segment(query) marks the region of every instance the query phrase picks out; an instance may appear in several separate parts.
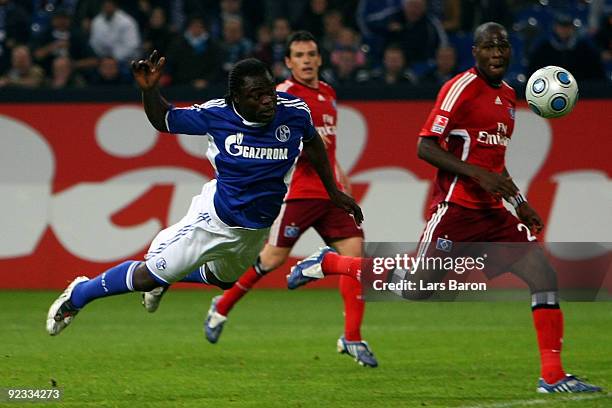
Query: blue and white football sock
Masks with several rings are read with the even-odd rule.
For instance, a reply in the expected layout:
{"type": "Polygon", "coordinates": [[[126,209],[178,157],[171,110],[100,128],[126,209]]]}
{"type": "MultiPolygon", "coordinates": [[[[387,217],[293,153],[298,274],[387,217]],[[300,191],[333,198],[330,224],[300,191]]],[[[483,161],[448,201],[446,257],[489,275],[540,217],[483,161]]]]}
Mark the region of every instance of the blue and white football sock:
{"type": "Polygon", "coordinates": [[[179,281],[182,282],[188,282],[195,283],[208,284],[204,276],[204,268],[202,267],[198,267],[198,268],[179,281]]]}
{"type": "Polygon", "coordinates": [[[71,295],[70,302],[74,306],[79,309],[95,299],[134,291],[133,284],[133,275],[135,268],[139,265],[140,261],[127,261],[109,269],[91,280],[78,284],[74,289],[71,295]]]}

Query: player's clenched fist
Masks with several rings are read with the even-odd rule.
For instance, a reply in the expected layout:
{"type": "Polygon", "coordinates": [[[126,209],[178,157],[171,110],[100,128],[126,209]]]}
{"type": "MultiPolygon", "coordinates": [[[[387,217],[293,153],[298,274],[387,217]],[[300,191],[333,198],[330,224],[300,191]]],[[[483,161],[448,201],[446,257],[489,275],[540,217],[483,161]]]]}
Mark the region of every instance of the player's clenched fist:
{"type": "Polygon", "coordinates": [[[137,61],[132,61],[131,64],[132,72],[137,83],[142,91],[147,91],[157,86],[162,73],[166,61],[165,57],[161,57],[155,49],[149,57],[150,58],[137,61]]]}
{"type": "Polygon", "coordinates": [[[517,215],[521,221],[527,225],[534,234],[540,233],[544,226],[543,222],[541,218],[538,214],[529,204],[530,203],[525,202],[516,209],[517,215]]]}

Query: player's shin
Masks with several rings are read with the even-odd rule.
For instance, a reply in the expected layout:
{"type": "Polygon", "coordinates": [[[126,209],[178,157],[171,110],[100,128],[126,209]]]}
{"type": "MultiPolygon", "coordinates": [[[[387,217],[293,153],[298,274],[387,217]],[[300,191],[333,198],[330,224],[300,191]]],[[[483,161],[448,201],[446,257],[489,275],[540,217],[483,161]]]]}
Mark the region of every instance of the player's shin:
{"type": "Polygon", "coordinates": [[[134,291],[133,280],[134,269],[141,263],[138,261],[127,261],[109,269],[91,280],[79,283],[73,290],[70,299],[70,303],[78,309],[82,308],[88,303],[98,298],[134,291]]]}
{"type": "Polygon", "coordinates": [[[532,308],[534,324],[537,334],[537,338],[541,361],[541,377],[549,384],[553,384],[565,377],[565,373],[562,367],[561,357],[561,353],[563,334],[563,315],[558,303],[558,294],[555,290],[545,292],[532,293],[532,308]]]}
{"type": "Polygon", "coordinates": [[[223,295],[218,301],[216,305],[217,312],[224,316],[227,316],[233,307],[264,275],[270,271],[263,269],[258,258],[255,264],[248,269],[231,288],[225,291],[223,295]]]}
{"type": "Polygon", "coordinates": [[[347,341],[361,341],[361,336],[360,329],[365,309],[365,303],[362,297],[362,290],[360,282],[348,276],[344,275],[340,277],[339,287],[344,303],[344,316],[345,320],[344,331],[344,336],[347,341]]]}

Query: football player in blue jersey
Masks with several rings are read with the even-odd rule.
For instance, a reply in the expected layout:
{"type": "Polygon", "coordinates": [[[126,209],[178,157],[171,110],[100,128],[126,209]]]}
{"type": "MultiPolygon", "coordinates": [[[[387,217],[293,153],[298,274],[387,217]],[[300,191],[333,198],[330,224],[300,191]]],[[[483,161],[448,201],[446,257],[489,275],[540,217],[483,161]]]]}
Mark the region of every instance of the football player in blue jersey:
{"type": "Polygon", "coordinates": [[[269,68],[259,60],[249,59],[238,62],[229,74],[228,93],[224,99],[216,99],[186,108],[175,108],[161,96],[158,84],[166,60],[154,51],[149,58],[132,63],[133,75],[142,92],[143,105],[149,121],[160,132],[200,135],[209,139],[208,157],[216,172],[216,178],[204,185],[200,194],[194,197],[187,213],[179,222],[160,232],[153,241],[144,261],[129,260],[111,268],[94,278],[77,277],[53,303],[47,313],[46,330],[51,335],[59,334],[85,305],[98,298],[135,291],[147,291],[179,281],[195,271],[208,283],[224,289],[230,288],[247,267],[253,264],[269,233],[269,228],[278,214],[296,162],[302,150],[307,154],[334,203],[354,216],[359,224],[363,219],[362,211],[352,198],[339,190],[334,180],[323,142],[313,126],[308,106],[300,99],[289,94],[277,91],[269,68]]]}

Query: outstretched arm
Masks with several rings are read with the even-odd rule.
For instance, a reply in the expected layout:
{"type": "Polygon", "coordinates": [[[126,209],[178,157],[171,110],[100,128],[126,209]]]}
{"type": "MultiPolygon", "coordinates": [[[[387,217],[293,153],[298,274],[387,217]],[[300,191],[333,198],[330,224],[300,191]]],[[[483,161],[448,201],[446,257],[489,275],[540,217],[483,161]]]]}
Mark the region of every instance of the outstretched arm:
{"type": "Polygon", "coordinates": [[[418,144],[418,157],[427,162],[440,169],[456,174],[469,177],[477,181],[484,190],[492,194],[501,196],[507,199],[513,197],[518,193],[518,189],[507,174],[500,174],[489,171],[481,167],[464,162],[449,152],[442,149],[435,138],[421,137],[418,144]]]}
{"type": "Polygon", "coordinates": [[[323,183],[330,197],[330,200],[337,206],[343,209],[354,216],[356,222],[360,225],[363,220],[363,215],[361,209],[357,204],[353,198],[342,192],[337,187],[332,172],[323,141],[317,133],[311,140],[304,142],[304,151],[307,155],[309,160],[317,172],[323,183]]]}
{"type": "Polygon", "coordinates": [[[171,104],[166,101],[161,95],[158,87],[158,83],[160,78],[166,61],[164,57],[160,57],[157,51],[153,51],[148,59],[136,61],[132,61],[131,65],[133,74],[137,84],[141,90],[143,103],[146,115],[152,125],[160,132],[168,132],[165,121],[166,112],[171,108],[171,104]]]}

